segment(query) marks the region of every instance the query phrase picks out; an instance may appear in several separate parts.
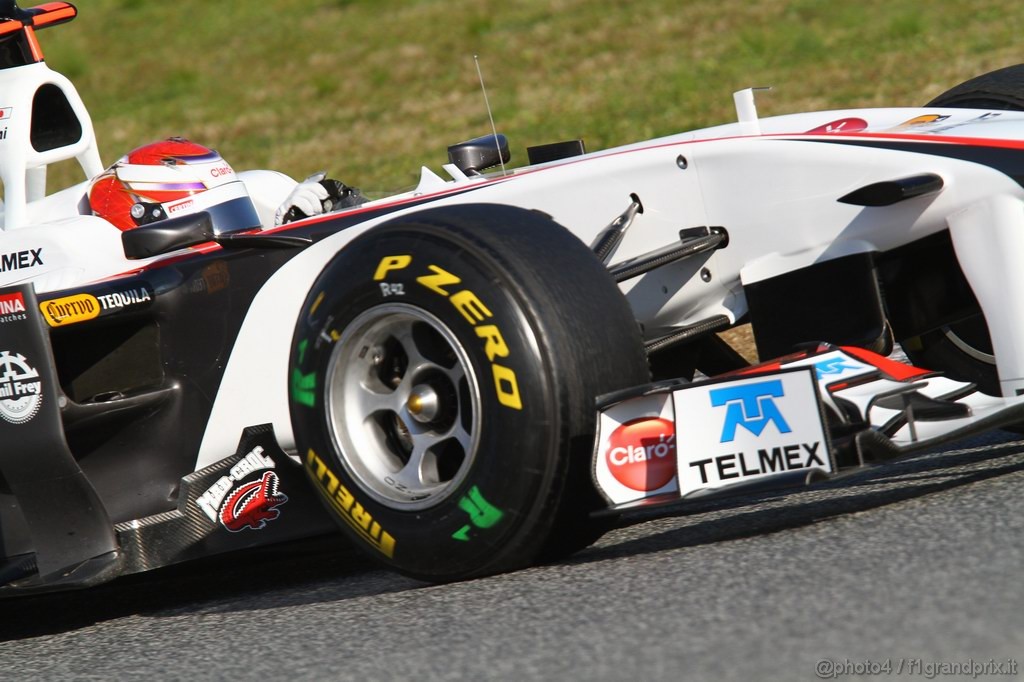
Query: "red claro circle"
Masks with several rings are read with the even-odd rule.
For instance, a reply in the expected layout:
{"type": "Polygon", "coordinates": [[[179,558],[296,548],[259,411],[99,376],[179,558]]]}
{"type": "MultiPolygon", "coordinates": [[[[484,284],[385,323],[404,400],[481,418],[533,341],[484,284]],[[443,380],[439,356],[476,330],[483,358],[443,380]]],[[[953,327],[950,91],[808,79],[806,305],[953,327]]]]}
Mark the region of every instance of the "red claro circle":
{"type": "Polygon", "coordinates": [[[672,480],[677,470],[674,422],[660,418],[641,418],[622,424],[611,433],[605,453],[606,462],[611,473],[618,482],[632,490],[648,492],[662,488],[672,480]]]}

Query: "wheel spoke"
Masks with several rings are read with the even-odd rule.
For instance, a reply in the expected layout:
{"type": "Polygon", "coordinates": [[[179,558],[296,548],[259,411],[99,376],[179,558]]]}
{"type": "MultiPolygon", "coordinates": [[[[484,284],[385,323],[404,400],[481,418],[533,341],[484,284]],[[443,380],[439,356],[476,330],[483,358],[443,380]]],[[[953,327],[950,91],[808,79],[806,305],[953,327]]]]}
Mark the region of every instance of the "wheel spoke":
{"type": "Polygon", "coordinates": [[[456,420],[456,421],[449,433],[449,436],[458,442],[464,450],[468,451],[472,444],[473,436],[464,429],[460,420],[456,420]]]}
{"type": "Polygon", "coordinates": [[[432,453],[432,448],[445,439],[433,434],[424,433],[413,437],[413,449],[408,462],[395,477],[413,489],[421,489],[437,486],[440,482],[435,458],[432,453]]]}
{"type": "Polygon", "coordinates": [[[411,325],[402,328],[400,332],[396,333],[395,337],[407,356],[408,364],[406,371],[402,378],[403,383],[413,379],[426,369],[437,367],[436,363],[427,358],[420,349],[413,334],[413,326],[411,325]]]}
{"type": "Polygon", "coordinates": [[[408,397],[408,387],[400,386],[393,391],[379,391],[364,384],[359,395],[360,405],[367,417],[382,411],[400,413],[408,397]]]}

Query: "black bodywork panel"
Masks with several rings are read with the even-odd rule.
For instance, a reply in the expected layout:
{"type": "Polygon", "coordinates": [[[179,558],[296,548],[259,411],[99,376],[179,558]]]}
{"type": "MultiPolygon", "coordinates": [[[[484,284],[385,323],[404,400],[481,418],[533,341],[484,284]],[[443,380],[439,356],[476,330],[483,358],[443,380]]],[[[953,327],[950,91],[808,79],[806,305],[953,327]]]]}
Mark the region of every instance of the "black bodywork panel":
{"type": "MultiPolygon", "coordinates": [[[[124,276],[34,297],[31,284],[0,292],[0,311],[7,297],[19,296],[24,313],[0,316],[0,351],[28,354],[44,388],[40,411],[28,424],[0,423],[0,432],[9,432],[0,453],[0,585],[9,584],[14,591],[80,586],[206,554],[323,532],[333,527],[314,495],[308,493],[302,469],[279,450],[272,435],[261,434],[263,449],[278,462],[277,479],[295,492],[287,509],[294,522],[268,525],[266,530],[231,533],[208,521],[181,526],[182,506],[211,478],[222,476],[220,469],[194,473],[196,458],[231,351],[253,299],[272,274],[307,245],[390,209],[374,212],[361,211],[306,223],[284,232],[295,239],[286,244],[250,240],[253,248],[232,244],[232,248],[204,248],[124,276]],[[91,557],[102,557],[79,571],[64,570],[91,557]],[[64,584],[43,575],[52,569],[62,569],[64,584]]],[[[231,466],[231,452],[225,452],[219,468],[231,466]]]]}
{"type": "Polygon", "coordinates": [[[799,345],[827,340],[838,345],[870,346],[884,334],[885,326],[881,295],[876,278],[873,254],[861,253],[827,261],[744,286],[751,321],[759,356],[763,358],[777,357],[793,352],[799,345]]]}
{"type": "Polygon", "coordinates": [[[957,261],[949,232],[943,231],[880,255],[877,259],[878,276],[882,284],[888,316],[896,339],[910,338],[978,314],[980,307],[957,261]]]}
{"type": "Polygon", "coordinates": [[[819,263],[744,287],[751,321],[760,358],[776,357],[792,352],[802,344],[826,340],[837,345],[850,345],[870,348],[890,333],[897,340],[910,338],[977,315],[980,307],[958,263],[948,231],[942,231],[888,252],[856,254],[819,263]]]}

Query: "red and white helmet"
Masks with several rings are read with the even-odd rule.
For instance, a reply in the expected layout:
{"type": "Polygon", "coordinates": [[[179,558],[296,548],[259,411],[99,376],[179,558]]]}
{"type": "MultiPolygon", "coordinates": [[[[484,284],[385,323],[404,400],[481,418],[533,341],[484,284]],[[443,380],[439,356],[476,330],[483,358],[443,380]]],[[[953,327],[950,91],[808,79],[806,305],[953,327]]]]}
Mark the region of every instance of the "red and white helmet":
{"type": "Polygon", "coordinates": [[[243,182],[238,179],[230,165],[215,151],[180,137],[173,137],[163,141],[149,144],[134,150],[116,162],[93,181],[89,193],[89,202],[93,213],[125,231],[160,220],[205,211],[210,213],[215,233],[220,234],[259,227],[260,220],[243,182]]]}

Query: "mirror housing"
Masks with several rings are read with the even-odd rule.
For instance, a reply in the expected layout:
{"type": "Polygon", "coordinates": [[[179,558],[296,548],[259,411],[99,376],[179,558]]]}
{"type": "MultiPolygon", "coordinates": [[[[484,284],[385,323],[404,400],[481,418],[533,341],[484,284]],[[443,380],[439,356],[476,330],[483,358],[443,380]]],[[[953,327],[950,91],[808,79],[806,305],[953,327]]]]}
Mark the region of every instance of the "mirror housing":
{"type": "Polygon", "coordinates": [[[125,256],[130,259],[139,259],[151,257],[214,240],[215,236],[209,212],[202,211],[181,217],[162,220],[122,232],[121,238],[125,256]]]}
{"type": "Polygon", "coordinates": [[[484,170],[510,161],[510,155],[507,138],[501,134],[492,134],[448,146],[448,153],[449,161],[455,165],[466,175],[478,175],[484,170]]]}

